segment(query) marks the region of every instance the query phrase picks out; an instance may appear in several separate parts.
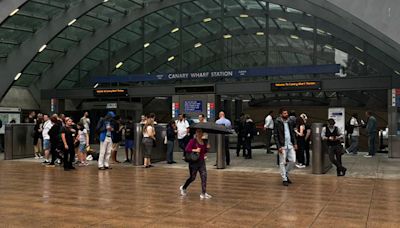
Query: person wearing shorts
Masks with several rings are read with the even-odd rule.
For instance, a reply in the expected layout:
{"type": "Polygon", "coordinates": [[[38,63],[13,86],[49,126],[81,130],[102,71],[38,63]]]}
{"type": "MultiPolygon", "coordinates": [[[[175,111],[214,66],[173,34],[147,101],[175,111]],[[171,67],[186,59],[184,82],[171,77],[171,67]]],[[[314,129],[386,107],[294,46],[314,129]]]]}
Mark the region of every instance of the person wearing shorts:
{"type": "Polygon", "coordinates": [[[79,152],[78,156],[80,161],[79,166],[86,166],[89,164],[86,160],[86,149],[89,145],[89,136],[87,131],[85,128],[83,123],[81,122],[77,124],[78,129],[78,133],[79,149],[78,147],[79,152]]]}
{"type": "Polygon", "coordinates": [[[125,142],[125,151],[126,159],[124,162],[124,163],[128,163],[132,162],[133,153],[134,149],[134,128],[133,119],[131,116],[127,116],[127,121],[124,128],[125,142]],[[128,156],[129,152],[130,149],[130,157],[128,156]]]}

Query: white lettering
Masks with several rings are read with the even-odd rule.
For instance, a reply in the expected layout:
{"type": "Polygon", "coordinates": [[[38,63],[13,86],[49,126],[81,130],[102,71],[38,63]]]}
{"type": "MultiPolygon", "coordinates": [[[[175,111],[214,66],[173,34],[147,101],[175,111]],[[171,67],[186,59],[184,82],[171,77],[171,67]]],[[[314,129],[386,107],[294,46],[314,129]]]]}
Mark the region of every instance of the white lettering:
{"type": "Polygon", "coordinates": [[[169,74],[168,77],[170,79],[186,79],[190,76],[189,75],[188,73],[179,73],[181,74],[177,73],[179,74],[169,74]]]}
{"type": "Polygon", "coordinates": [[[233,71],[221,71],[217,72],[211,72],[211,77],[232,77],[233,75],[233,71]]]}

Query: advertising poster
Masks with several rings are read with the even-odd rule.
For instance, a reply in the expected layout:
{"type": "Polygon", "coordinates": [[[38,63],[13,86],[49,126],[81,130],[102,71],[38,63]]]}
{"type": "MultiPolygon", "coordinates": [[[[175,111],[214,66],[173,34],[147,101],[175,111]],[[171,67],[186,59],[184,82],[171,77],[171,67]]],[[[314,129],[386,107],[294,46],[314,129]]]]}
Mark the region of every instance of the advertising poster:
{"type": "Polygon", "coordinates": [[[336,107],[338,108],[329,108],[328,111],[328,118],[330,118],[334,119],[336,123],[335,126],[337,126],[344,134],[345,128],[345,108],[341,107],[336,107]]]}

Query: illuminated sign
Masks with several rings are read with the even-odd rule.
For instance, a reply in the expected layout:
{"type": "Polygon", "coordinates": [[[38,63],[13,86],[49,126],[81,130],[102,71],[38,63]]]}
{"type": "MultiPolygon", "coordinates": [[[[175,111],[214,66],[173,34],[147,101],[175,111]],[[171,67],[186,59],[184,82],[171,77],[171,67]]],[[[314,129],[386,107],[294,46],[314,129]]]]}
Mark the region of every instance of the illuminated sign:
{"type": "Polygon", "coordinates": [[[319,81],[304,81],[300,82],[288,82],[272,83],[271,86],[271,91],[294,91],[313,90],[321,90],[321,82],[319,81]]]}
{"type": "Polygon", "coordinates": [[[95,97],[124,97],[128,96],[128,90],[126,89],[97,89],[93,91],[95,97]]]}

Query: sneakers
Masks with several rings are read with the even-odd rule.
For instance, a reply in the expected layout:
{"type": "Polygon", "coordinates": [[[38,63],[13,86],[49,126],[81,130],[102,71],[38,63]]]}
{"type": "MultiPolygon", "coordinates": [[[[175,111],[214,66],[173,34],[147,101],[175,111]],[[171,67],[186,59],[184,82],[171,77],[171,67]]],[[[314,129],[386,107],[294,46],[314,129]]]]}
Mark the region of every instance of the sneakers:
{"type": "Polygon", "coordinates": [[[352,153],[347,149],[345,149],[345,152],[348,154],[352,153]]]}
{"type": "Polygon", "coordinates": [[[296,166],[298,168],[305,168],[306,166],[302,164],[296,163],[295,167],[296,166]]]}
{"type": "Polygon", "coordinates": [[[368,154],[363,156],[367,158],[372,158],[373,156],[368,154]]]}
{"type": "Polygon", "coordinates": [[[186,196],[187,194],[187,190],[182,188],[184,187],[182,186],[180,186],[179,190],[180,188],[180,192],[181,196],[186,196]]]}
{"type": "Polygon", "coordinates": [[[37,155],[35,155],[35,159],[39,159],[41,158],[37,155]]]}
{"type": "Polygon", "coordinates": [[[202,194],[204,193],[200,194],[200,198],[203,199],[210,199],[213,197],[207,193],[202,194]]]}
{"type": "Polygon", "coordinates": [[[49,164],[50,162],[51,161],[45,160],[41,163],[44,164],[49,164]]]}
{"type": "Polygon", "coordinates": [[[283,181],[282,184],[283,182],[283,186],[289,186],[289,182],[287,181],[283,181]]]}

